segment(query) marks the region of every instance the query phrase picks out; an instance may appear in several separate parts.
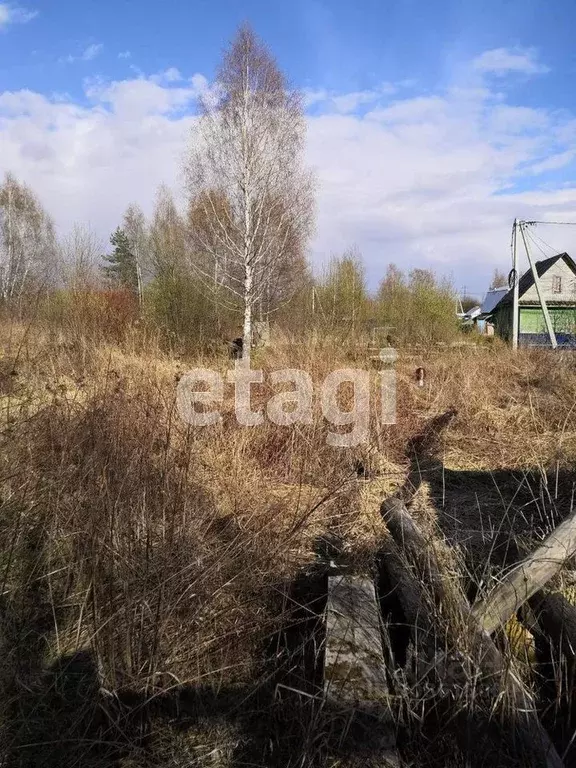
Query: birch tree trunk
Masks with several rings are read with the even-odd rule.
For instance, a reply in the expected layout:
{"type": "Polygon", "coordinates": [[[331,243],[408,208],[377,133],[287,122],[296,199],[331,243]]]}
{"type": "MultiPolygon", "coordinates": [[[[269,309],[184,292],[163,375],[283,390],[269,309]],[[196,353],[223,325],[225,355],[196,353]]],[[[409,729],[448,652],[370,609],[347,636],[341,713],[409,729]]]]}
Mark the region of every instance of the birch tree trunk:
{"type": "Polygon", "coordinates": [[[54,275],[56,250],[53,223],[30,188],[19,182],[11,174],[7,174],[0,188],[0,295],[5,302],[19,301],[28,287],[34,285],[36,289],[44,288],[54,275]]]}
{"type": "Polygon", "coordinates": [[[289,89],[273,58],[249,27],[243,26],[239,31],[220,68],[216,85],[203,99],[200,119],[193,130],[189,155],[185,166],[189,195],[190,260],[204,287],[222,303],[243,314],[243,359],[250,359],[253,311],[266,300],[281,302],[288,292],[286,275],[292,265],[300,264],[311,231],[313,218],[313,187],[310,175],[303,168],[305,121],[299,95],[289,89]]]}
{"type": "Polygon", "coordinates": [[[245,361],[250,361],[252,341],[252,313],[253,307],[252,303],[253,281],[252,268],[248,262],[246,266],[245,285],[244,310],[243,333],[242,359],[245,361]]]}
{"type": "Polygon", "coordinates": [[[143,275],[143,266],[146,261],[149,239],[145,217],[139,206],[131,204],[127,209],[123,218],[123,228],[129,239],[130,247],[135,259],[136,285],[139,306],[142,310],[143,302],[143,288],[144,284],[143,275]]]}

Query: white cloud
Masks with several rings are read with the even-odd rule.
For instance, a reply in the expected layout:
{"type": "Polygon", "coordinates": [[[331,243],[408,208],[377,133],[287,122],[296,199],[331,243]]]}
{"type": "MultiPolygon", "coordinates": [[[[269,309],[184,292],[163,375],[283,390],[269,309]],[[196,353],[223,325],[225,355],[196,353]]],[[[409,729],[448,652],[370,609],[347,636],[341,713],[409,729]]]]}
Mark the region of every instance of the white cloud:
{"type": "Polygon", "coordinates": [[[95,58],[99,55],[103,48],[103,44],[99,43],[89,45],[84,51],[81,56],[82,60],[87,61],[93,60],[95,58]]]}
{"type": "MultiPolygon", "coordinates": [[[[569,163],[576,152],[576,140],[567,138],[566,125],[555,113],[503,105],[485,92],[448,91],[437,95],[399,100],[385,109],[376,109],[362,117],[334,113],[311,117],[308,156],[319,174],[318,256],[340,251],[355,241],[367,257],[368,271],[374,283],[380,278],[389,260],[408,267],[419,265],[454,273],[460,286],[465,280],[471,290],[479,291],[494,265],[508,266],[510,226],[514,218],[572,218],[576,202],[576,188],[565,189],[560,197],[554,189],[543,188],[533,192],[514,191],[535,184],[534,175],[569,163]]],[[[576,236],[569,232],[564,247],[576,246],[576,236]]]]}
{"type": "Polygon", "coordinates": [[[338,96],[333,96],[331,100],[336,110],[337,111],[345,114],[357,111],[362,105],[372,103],[381,95],[395,93],[394,87],[389,87],[385,90],[374,91],[370,90],[358,91],[338,96]]]}
{"type": "Polygon", "coordinates": [[[109,82],[98,79],[86,81],[85,86],[86,95],[98,106],[107,106],[113,117],[129,122],[133,122],[152,115],[171,115],[191,106],[203,92],[206,82],[205,78],[191,82],[184,87],[173,87],[174,77],[166,79],[165,72],[148,78],[140,77],[135,79],[109,82]]]}
{"type": "Polygon", "coordinates": [[[317,104],[326,101],[329,97],[328,91],[324,89],[316,89],[306,88],[303,92],[303,101],[306,108],[317,104]]]}
{"type": "Polygon", "coordinates": [[[102,43],[95,43],[86,47],[80,54],[76,55],[69,54],[60,60],[67,63],[73,63],[77,61],[83,61],[87,62],[93,60],[100,54],[104,47],[102,43]]]}
{"type": "MultiPolygon", "coordinates": [[[[375,96],[372,104],[366,95],[362,116],[341,108],[357,101],[357,94],[322,94],[320,114],[310,115],[307,156],[318,175],[318,228],[312,251],[317,262],[356,243],[364,254],[373,285],[382,275],[388,262],[394,261],[403,267],[426,266],[455,274],[459,286],[465,281],[471,291],[480,291],[494,266],[508,267],[510,225],[516,216],[529,219],[572,217],[576,206],[576,187],[564,188],[565,174],[554,187],[547,175],[547,187],[539,186],[536,174],[561,170],[576,157],[576,120],[568,114],[511,103],[488,88],[450,88],[427,94],[375,96]]],[[[181,189],[180,162],[194,117],[192,107],[197,97],[210,92],[206,78],[199,74],[181,79],[163,74],[116,81],[91,80],[86,83],[87,107],[61,95],[58,101],[30,91],[0,92],[0,167],[11,170],[33,186],[64,231],[75,221],[90,221],[103,238],[112,231],[129,201],[140,202],[149,213],[157,185],[162,182],[181,189]]],[[[550,238],[564,249],[576,248],[576,232],[567,227],[560,238],[550,238]]]]}
{"type": "Polygon", "coordinates": [[[544,160],[531,166],[530,172],[535,175],[563,168],[572,162],[576,156],[576,149],[570,149],[551,156],[544,160]]]}
{"type": "Polygon", "coordinates": [[[502,75],[514,72],[528,75],[533,74],[547,73],[550,69],[538,61],[538,56],[535,49],[510,48],[498,48],[490,50],[484,52],[473,61],[473,67],[478,71],[498,75],[502,75]]]}
{"type": "Polygon", "coordinates": [[[306,107],[321,105],[325,108],[334,110],[344,114],[355,112],[364,105],[369,104],[396,93],[402,87],[410,87],[414,81],[404,81],[396,85],[386,82],[381,84],[376,88],[342,94],[321,89],[305,89],[304,94],[304,103],[306,107]]]}
{"type": "Polygon", "coordinates": [[[0,150],[0,163],[33,185],[63,232],[67,231],[74,221],[90,221],[104,238],[117,224],[124,208],[131,201],[139,201],[149,212],[156,187],[163,182],[175,183],[178,176],[180,158],[193,118],[185,117],[175,120],[162,112],[168,98],[160,105],[147,95],[142,100],[140,83],[136,82],[131,104],[134,113],[129,112],[130,98],[122,100],[117,88],[114,96],[119,100],[109,105],[97,100],[93,107],[80,107],[72,103],[54,103],[42,96],[25,92],[5,93],[0,96],[0,131],[3,137],[0,150]]]}
{"type": "Polygon", "coordinates": [[[175,67],[171,67],[155,75],[150,78],[153,82],[159,83],[173,83],[178,82],[184,80],[179,70],[175,67]]]}
{"type": "Polygon", "coordinates": [[[8,3],[0,2],[0,30],[3,30],[11,24],[23,23],[27,23],[38,15],[38,11],[33,11],[8,3]]]}
{"type": "Polygon", "coordinates": [[[490,121],[492,129],[497,131],[516,135],[528,132],[540,132],[546,129],[549,125],[552,118],[545,110],[517,106],[503,105],[494,106],[490,116],[490,121]]]}
{"type": "Polygon", "coordinates": [[[131,58],[132,53],[128,50],[127,50],[119,53],[118,56],[119,59],[127,59],[131,58]]]}

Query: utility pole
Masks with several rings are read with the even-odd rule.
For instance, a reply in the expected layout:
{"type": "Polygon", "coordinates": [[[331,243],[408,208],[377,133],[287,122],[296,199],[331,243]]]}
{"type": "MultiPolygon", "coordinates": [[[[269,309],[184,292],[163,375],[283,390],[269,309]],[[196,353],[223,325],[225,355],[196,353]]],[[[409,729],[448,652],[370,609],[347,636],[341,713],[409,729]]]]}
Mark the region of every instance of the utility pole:
{"type": "Polygon", "coordinates": [[[513,307],[512,330],[512,346],[513,350],[517,350],[518,346],[519,326],[519,273],[518,266],[517,237],[518,221],[517,217],[514,221],[512,238],[513,252],[513,277],[514,281],[513,290],[513,307]]]}
{"type": "Polygon", "coordinates": [[[526,252],[532,272],[539,300],[544,317],[546,325],[552,348],[556,349],[558,346],[550,315],[546,302],[541,290],[540,280],[527,243],[524,229],[526,225],[526,222],[520,222],[520,230],[526,252]]]}
{"type": "Polygon", "coordinates": [[[464,310],[462,300],[462,298],[467,296],[467,287],[465,284],[461,289],[458,298],[457,312],[458,310],[458,305],[461,314],[464,314],[464,310]]]}

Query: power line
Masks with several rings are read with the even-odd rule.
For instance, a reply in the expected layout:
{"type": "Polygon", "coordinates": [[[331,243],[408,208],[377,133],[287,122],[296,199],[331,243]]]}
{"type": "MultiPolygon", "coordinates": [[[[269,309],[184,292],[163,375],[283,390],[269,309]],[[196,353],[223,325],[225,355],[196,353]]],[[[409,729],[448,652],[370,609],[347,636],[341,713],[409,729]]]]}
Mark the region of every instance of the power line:
{"type": "Polygon", "coordinates": [[[530,230],[527,230],[526,233],[527,236],[533,245],[535,245],[545,258],[547,258],[550,256],[543,249],[538,241],[538,240],[551,250],[556,253],[555,249],[543,240],[541,238],[537,238],[530,230]]]}
{"type": "Polygon", "coordinates": [[[549,248],[554,254],[558,254],[559,250],[555,247],[550,244],[542,238],[534,233],[533,231],[529,231],[530,236],[536,240],[537,240],[545,246],[549,248]]]}
{"type": "Polygon", "coordinates": [[[535,220],[531,221],[525,221],[521,223],[528,225],[550,225],[571,226],[576,226],[576,222],[568,222],[546,221],[538,221],[535,220]]]}
{"type": "Polygon", "coordinates": [[[514,266],[514,245],[516,234],[516,219],[512,227],[511,236],[510,246],[511,258],[513,266],[514,266]]]}
{"type": "Polygon", "coordinates": [[[483,287],[479,290],[473,290],[475,289],[468,286],[462,286],[459,290],[459,295],[463,297],[466,296],[475,297],[481,294],[485,293],[485,287],[483,287]]]}
{"type": "MultiPolygon", "coordinates": [[[[540,251],[545,257],[548,257],[538,243],[540,243],[549,249],[553,255],[560,253],[559,249],[549,243],[530,229],[526,228],[525,230],[531,241],[540,251]]],[[[576,226],[576,222],[551,222],[531,221],[527,221],[523,224],[530,225],[546,224],[557,225],[576,226]]]]}

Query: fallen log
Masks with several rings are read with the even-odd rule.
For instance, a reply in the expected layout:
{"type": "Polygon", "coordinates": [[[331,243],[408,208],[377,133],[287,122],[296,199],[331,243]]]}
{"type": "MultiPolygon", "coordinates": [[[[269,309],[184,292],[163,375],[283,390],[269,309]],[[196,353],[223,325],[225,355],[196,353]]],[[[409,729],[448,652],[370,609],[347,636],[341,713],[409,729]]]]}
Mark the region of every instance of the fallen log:
{"type": "Polygon", "coordinates": [[[409,563],[391,536],[382,546],[378,558],[380,570],[381,607],[386,611],[386,604],[395,598],[398,602],[402,613],[404,622],[402,634],[404,646],[402,656],[405,660],[408,643],[411,639],[414,648],[418,649],[428,656],[433,656],[437,645],[436,632],[430,606],[423,593],[413,566],[409,563]]]}
{"type": "MultiPolygon", "coordinates": [[[[561,768],[563,763],[539,720],[534,699],[521,680],[501,654],[491,638],[473,614],[465,595],[454,585],[448,586],[443,576],[432,541],[427,539],[411,517],[402,501],[396,498],[391,498],[382,503],[381,512],[391,534],[395,541],[418,567],[424,588],[428,585],[438,608],[449,606],[461,617],[469,635],[472,663],[479,668],[484,680],[497,681],[506,692],[515,716],[518,733],[526,753],[532,756],[536,765],[544,765],[548,768],[561,768]]],[[[437,668],[447,663],[444,653],[433,665],[437,668]]],[[[499,691],[494,697],[499,700],[499,691]]]]}
{"type": "MultiPolygon", "coordinates": [[[[540,660],[544,668],[549,667],[549,683],[553,683],[556,689],[555,700],[569,703],[574,700],[576,694],[574,686],[576,679],[576,607],[567,601],[565,596],[559,593],[550,593],[538,592],[528,602],[536,621],[536,626],[532,631],[539,634],[537,647],[545,647],[544,658],[540,660]]],[[[576,711],[572,705],[568,706],[572,713],[576,711]]]]}
{"type": "Polygon", "coordinates": [[[514,567],[492,591],[487,597],[475,603],[472,609],[472,615],[485,631],[490,634],[507,622],[527,600],[544,587],[560,570],[564,564],[576,551],[576,513],[574,513],[553,531],[538,549],[514,567]]]}
{"type": "Polygon", "coordinates": [[[530,599],[529,604],[542,631],[549,639],[558,656],[563,656],[573,667],[576,661],[576,606],[569,603],[565,596],[559,593],[547,593],[539,592],[530,599]]]}

